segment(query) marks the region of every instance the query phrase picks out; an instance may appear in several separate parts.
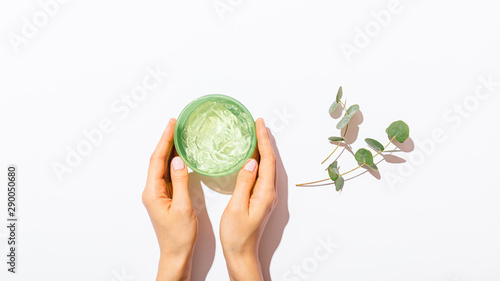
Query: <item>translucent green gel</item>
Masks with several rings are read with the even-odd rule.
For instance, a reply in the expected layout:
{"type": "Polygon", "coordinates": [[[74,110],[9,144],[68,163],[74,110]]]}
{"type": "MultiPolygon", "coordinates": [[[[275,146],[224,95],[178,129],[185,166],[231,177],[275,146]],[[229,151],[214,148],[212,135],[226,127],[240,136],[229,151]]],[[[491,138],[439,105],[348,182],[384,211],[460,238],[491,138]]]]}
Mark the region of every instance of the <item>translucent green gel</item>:
{"type": "Polygon", "coordinates": [[[216,174],[226,171],[239,162],[246,156],[252,144],[252,128],[248,125],[249,116],[238,107],[229,102],[223,101],[207,101],[196,108],[191,114],[186,121],[180,136],[181,143],[184,148],[186,160],[203,172],[216,174]]]}

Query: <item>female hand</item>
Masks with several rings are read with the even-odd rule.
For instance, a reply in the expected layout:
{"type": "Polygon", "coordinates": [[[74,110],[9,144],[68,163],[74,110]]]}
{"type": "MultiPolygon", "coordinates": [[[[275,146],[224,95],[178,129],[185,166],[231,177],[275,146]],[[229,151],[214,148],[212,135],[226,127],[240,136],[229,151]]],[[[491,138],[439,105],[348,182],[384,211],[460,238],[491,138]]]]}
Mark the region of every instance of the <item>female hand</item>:
{"type": "Polygon", "coordinates": [[[160,249],[160,262],[158,271],[157,280],[189,280],[191,271],[192,255],[197,235],[197,218],[189,197],[188,172],[186,166],[178,156],[169,161],[173,149],[173,133],[176,120],[171,119],[151,157],[146,186],[142,194],[142,201],[148,212],[157,237],[160,249]]]}
{"type": "Polygon", "coordinates": [[[275,167],[275,157],[270,142],[269,136],[263,120],[259,118],[256,122],[256,129],[258,149],[260,156],[260,165],[256,159],[250,158],[239,173],[233,194],[222,216],[220,227],[221,241],[231,280],[262,280],[261,266],[258,257],[258,247],[261,236],[267,222],[277,202],[275,167]]]}

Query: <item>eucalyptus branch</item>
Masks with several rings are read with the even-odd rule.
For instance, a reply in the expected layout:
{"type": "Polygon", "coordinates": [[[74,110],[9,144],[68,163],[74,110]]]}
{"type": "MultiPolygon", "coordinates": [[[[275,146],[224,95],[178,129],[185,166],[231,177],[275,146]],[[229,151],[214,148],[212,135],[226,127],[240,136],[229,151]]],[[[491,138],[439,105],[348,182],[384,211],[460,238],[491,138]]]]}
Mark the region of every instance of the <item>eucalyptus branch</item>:
{"type": "MultiPolygon", "coordinates": [[[[379,142],[370,138],[366,138],[365,141],[368,145],[370,147],[377,152],[374,156],[369,150],[362,148],[355,152],[354,158],[360,165],[344,173],[339,173],[338,162],[335,161],[329,165],[327,169],[330,178],[306,183],[296,184],[296,186],[301,186],[324,182],[330,180],[334,182],[337,191],[342,191],[344,184],[344,176],[360,168],[365,166],[370,169],[378,171],[378,168],[374,162],[374,158],[384,152],[399,152],[402,150],[396,150],[386,151],[386,148],[395,140],[402,144],[409,136],[409,127],[404,121],[395,121],[385,130],[390,139],[388,144],[384,146],[379,142]]],[[[346,128],[342,137],[328,137],[329,141],[338,142],[338,143],[333,151],[321,164],[325,163],[337,150],[345,139],[349,127],[349,123],[354,115],[359,111],[359,105],[353,105],[348,108],[341,100],[343,93],[342,87],[340,87],[335,100],[329,108],[329,113],[332,114],[337,108],[340,103],[345,114],[335,127],[340,130],[346,128]]]]}

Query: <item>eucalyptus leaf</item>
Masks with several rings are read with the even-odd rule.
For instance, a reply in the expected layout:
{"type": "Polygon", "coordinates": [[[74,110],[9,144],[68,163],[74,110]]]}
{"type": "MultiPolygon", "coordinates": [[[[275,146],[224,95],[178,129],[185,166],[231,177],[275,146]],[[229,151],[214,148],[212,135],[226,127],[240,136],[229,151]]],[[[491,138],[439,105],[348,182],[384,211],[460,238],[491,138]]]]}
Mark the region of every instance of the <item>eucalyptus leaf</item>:
{"type": "Polygon", "coordinates": [[[369,168],[375,171],[378,171],[378,168],[374,162],[371,166],[368,166],[369,168]]]}
{"type": "Polygon", "coordinates": [[[333,137],[329,137],[328,139],[333,142],[338,142],[343,141],[346,139],[343,137],[339,137],[331,136],[333,137]]]}
{"type": "Polygon", "coordinates": [[[384,151],[384,147],[381,143],[376,140],[370,138],[366,138],[365,141],[368,145],[369,146],[375,150],[375,151],[380,152],[384,151]]]}
{"type": "Polygon", "coordinates": [[[336,101],[334,101],[330,107],[329,109],[329,113],[331,114],[335,111],[338,106],[339,103],[336,101]]]}
{"type": "Polygon", "coordinates": [[[373,164],[373,156],[371,152],[363,148],[360,148],[355,154],[355,159],[360,163],[362,163],[368,166],[374,165],[373,164]]]}
{"type": "Polygon", "coordinates": [[[340,130],[344,128],[344,127],[348,125],[351,119],[352,115],[345,115],[338,123],[336,127],[336,128],[340,130]]]}
{"type": "Polygon", "coordinates": [[[336,98],[336,102],[339,103],[343,95],[343,93],[342,86],[340,86],[338,90],[336,98]]]}
{"type": "Polygon", "coordinates": [[[329,165],[328,169],[328,173],[331,180],[334,181],[338,179],[339,174],[337,166],[337,161],[335,161],[329,165]]]}
{"type": "Polygon", "coordinates": [[[401,121],[396,121],[391,124],[386,130],[386,132],[390,138],[395,138],[398,142],[403,143],[409,136],[409,126],[404,122],[400,120],[401,121]]]}
{"type": "Polygon", "coordinates": [[[387,150],[384,152],[389,153],[404,152],[401,150],[387,150]]]}
{"type": "Polygon", "coordinates": [[[355,104],[355,105],[350,106],[348,110],[347,109],[347,114],[352,116],[353,115],[357,112],[358,112],[360,108],[359,105],[355,104]]]}
{"type": "Polygon", "coordinates": [[[338,191],[342,190],[342,189],[344,185],[344,178],[341,176],[340,176],[336,179],[335,183],[336,191],[338,191]]]}

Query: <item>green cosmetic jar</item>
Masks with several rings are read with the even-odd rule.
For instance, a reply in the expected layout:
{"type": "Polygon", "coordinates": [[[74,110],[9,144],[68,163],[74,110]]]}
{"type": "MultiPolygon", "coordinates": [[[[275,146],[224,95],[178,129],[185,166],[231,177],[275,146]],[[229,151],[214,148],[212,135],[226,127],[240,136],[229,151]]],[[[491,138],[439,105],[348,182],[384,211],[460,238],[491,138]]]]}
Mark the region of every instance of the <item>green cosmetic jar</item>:
{"type": "Polygon", "coordinates": [[[229,175],[239,170],[252,155],[256,146],[255,122],[247,108],[234,98],[223,95],[205,95],[191,102],[181,112],[177,120],[174,132],[174,143],[177,152],[187,166],[201,175],[216,177],[229,175]]]}

